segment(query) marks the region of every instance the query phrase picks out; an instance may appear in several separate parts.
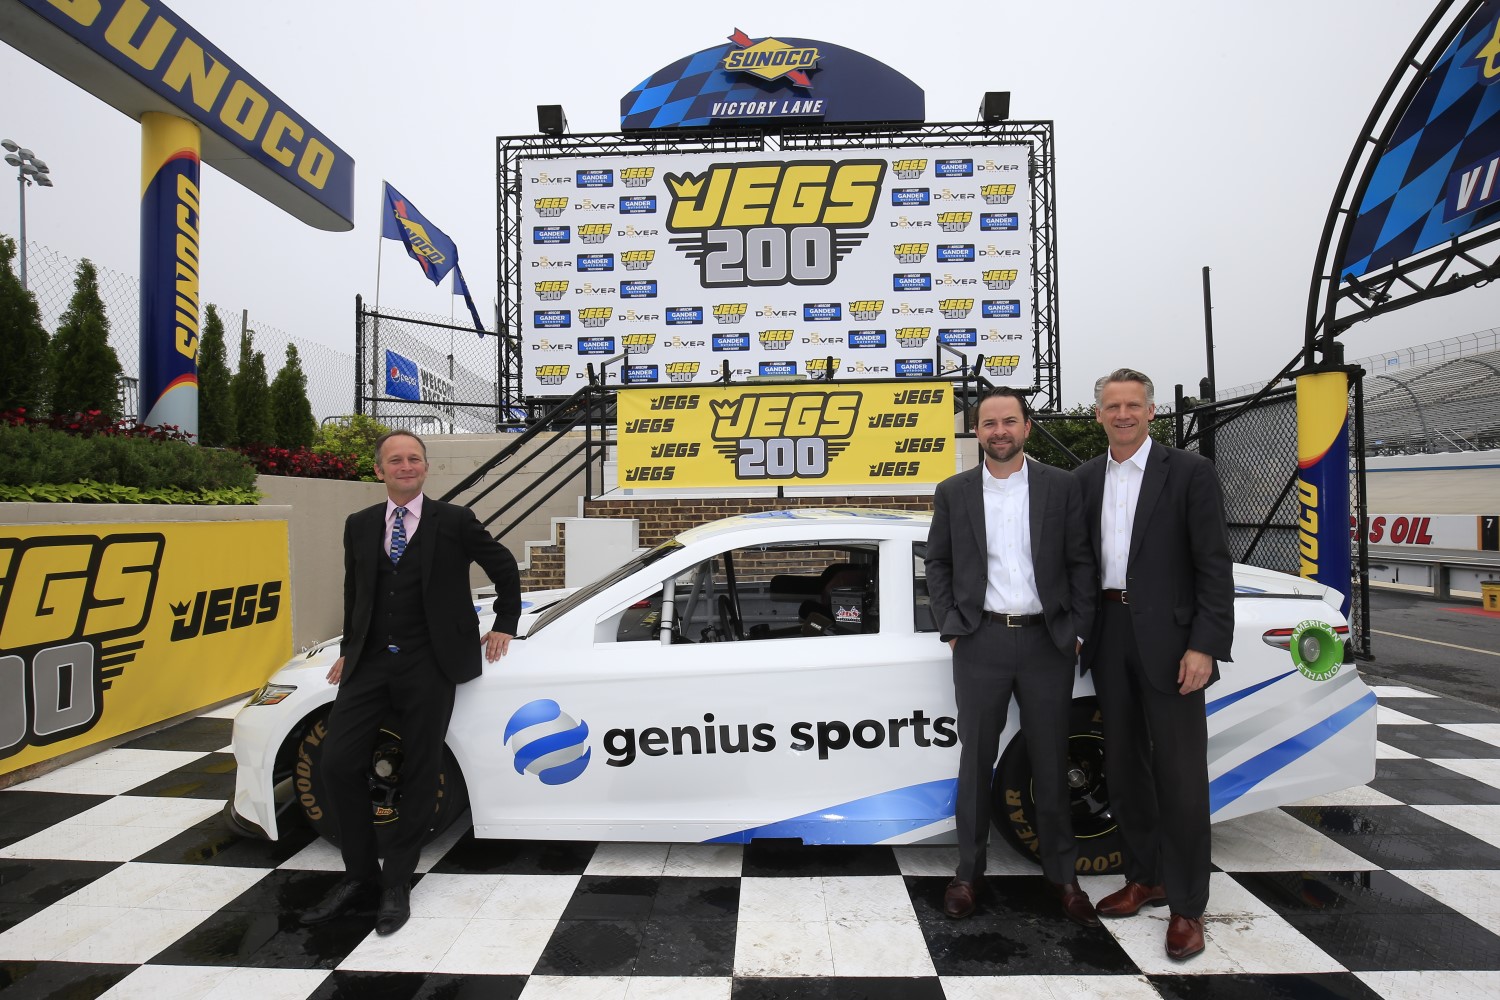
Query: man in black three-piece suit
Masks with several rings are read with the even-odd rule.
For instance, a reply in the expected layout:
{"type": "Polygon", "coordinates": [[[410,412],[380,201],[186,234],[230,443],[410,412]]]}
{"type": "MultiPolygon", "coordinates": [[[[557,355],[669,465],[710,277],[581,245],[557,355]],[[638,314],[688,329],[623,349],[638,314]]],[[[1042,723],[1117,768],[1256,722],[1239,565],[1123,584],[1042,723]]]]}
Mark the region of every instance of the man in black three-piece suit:
{"type": "Polygon", "coordinates": [[[1169,904],[1171,916],[1166,935],[1166,954],[1181,961],[1204,949],[1202,916],[1208,899],[1211,850],[1205,687],[1218,679],[1217,661],[1229,661],[1234,624],[1234,589],[1221,490],[1215,468],[1206,458],[1150,441],[1149,426],[1155,412],[1153,383],[1143,373],[1120,368],[1096,382],[1096,416],[1109,438],[1109,452],[1084,464],[1075,472],[1083,485],[1092,544],[1100,572],[1101,599],[1093,635],[1083,648],[1083,668],[1093,670],[1105,728],[1106,774],[1110,799],[1127,847],[1125,887],[1100,900],[1098,913],[1111,917],[1131,916],[1147,905],[1169,904]]]}
{"type": "Polygon", "coordinates": [[[424,442],[411,432],[393,431],[376,443],[376,474],[387,486],[388,500],[348,516],[345,527],[344,628],[339,657],[327,675],[340,688],[329,719],[321,766],[339,836],[346,875],[320,904],[303,915],[304,924],[321,923],[354,907],[369,890],[380,887],[376,929],[381,936],[396,932],[409,918],[409,886],[437,801],[439,775],[456,686],[482,674],[478,624],[469,579],[470,563],[478,563],[496,588],[493,629],[483,637],[484,657],[492,663],[507,653],[521,610],[518,565],[509,551],[490,536],[469,509],[422,496],[428,468],[424,442]],[[367,776],[379,730],[389,721],[401,735],[400,814],[380,865],[367,776]]]}
{"type": "Polygon", "coordinates": [[[1022,451],[1031,427],[1026,400],[1012,389],[999,387],[978,402],[975,432],[985,456],[979,466],[949,478],[936,489],[925,563],[931,611],[941,638],[951,646],[961,754],[955,814],[960,864],[944,895],[944,913],[958,919],[974,911],[990,831],[993,772],[1012,694],[1016,698],[1034,778],[1035,822],[1043,868],[1069,918],[1085,926],[1099,927],[1092,905],[1074,875],[1077,850],[1072,828],[1065,762],[1078,647],[1091,630],[1097,587],[1078,480],[1066,472],[1027,459],[1022,451]]]}

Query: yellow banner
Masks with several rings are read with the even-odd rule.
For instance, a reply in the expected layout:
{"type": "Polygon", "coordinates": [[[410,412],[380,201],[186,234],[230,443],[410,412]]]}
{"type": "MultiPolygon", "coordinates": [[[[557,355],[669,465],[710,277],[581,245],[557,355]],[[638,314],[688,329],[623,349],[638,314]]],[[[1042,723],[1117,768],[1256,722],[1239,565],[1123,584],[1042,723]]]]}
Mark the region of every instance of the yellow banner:
{"type": "Polygon", "coordinates": [[[290,655],[291,611],[287,526],[283,521],[7,525],[0,529],[0,774],[204,707],[258,686],[290,655]]]}
{"type": "Polygon", "coordinates": [[[786,485],[903,485],[938,482],[955,473],[952,386],[943,382],[884,383],[822,385],[792,384],[750,387],[642,388],[618,392],[618,484],[622,489],[786,485]]]}

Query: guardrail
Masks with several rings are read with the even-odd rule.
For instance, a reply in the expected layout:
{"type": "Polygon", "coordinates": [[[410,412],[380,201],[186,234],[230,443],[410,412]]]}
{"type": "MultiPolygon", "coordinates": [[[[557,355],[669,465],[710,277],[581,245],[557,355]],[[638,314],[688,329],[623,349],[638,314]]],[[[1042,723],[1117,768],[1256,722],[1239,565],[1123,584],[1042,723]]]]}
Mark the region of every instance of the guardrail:
{"type": "Polygon", "coordinates": [[[1463,598],[1479,601],[1482,595],[1481,584],[1485,582],[1500,582],[1500,553],[1470,550],[1430,549],[1369,545],[1369,580],[1372,587],[1425,591],[1440,599],[1463,598]]]}

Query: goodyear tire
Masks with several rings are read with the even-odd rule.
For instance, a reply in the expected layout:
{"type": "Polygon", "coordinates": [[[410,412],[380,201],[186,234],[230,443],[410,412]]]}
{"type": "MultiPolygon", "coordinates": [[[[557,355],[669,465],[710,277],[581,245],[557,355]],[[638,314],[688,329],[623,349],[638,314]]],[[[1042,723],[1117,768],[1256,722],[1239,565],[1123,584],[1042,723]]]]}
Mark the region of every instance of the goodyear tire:
{"type": "MultiPolygon", "coordinates": [[[[1125,845],[1111,810],[1104,772],[1104,746],[1101,716],[1096,699],[1075,699],[1070,712],[1067,762],[1074,834],[1080,849],[1076,868],[1079,874],[1104,874],[1124,870],[1125,845]]],[[[1017,735],[1002,754],[992,789],[994,823],[1006,840],[1025,856],[1038,860],[1038,843],[1033,822],[1036,812],[1030,761],[1023,736],[1017,735]]]]}
{"type": "MultiPolygon", "coordinates": [[[[315,832],[335,845],[339,843],[338,831],[327,803],[319,761],[327,733],[327,716],[310,719],[297,742],[293,787],[300,812],[315,832]]],[[[369,777],[371,788],[371,822],[379,829],[395,822],[400,817],[400,736],[390,725],[381,729],[372,757],[369,777]]],[[[428,843],[444,832],[467,808],[467,791],[451,750],[445,747],[443,763],[438,775],[438,793],[431,824],[422,842],[428,843]]]]}

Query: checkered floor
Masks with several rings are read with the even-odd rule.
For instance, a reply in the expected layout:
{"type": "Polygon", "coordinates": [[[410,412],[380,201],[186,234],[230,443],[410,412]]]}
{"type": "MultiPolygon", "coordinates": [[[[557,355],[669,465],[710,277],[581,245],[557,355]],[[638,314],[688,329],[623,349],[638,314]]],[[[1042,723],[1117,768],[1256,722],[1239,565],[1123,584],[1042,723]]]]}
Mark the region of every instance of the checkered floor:
{"type": "MultiPolygon", "coordinates": [[[[1245,997],[1500,997],[1500,712],[1402,688],[1380,687],[1380,764],[1372,784],[1216,826],[1207,952],[1183,966],[1164,958],[1162,911],[1088,930],[1062,920],[1036,869],[995,848],[987,898],[975,918],[954,922],[941,915],[941,894],[956,857],[946,848],[804,848],[489,842],[455,830],[425,852],[409,925],[391,939],[374,936],[370,914],[304,930],[296,918],[338,879],[338,854],[306,834],[274,844],[232,838],[218,816],[234,782],[227,711],[181,724],[0,793],[0,989],[12,997],[209,998],[652,998],[882,998],[1245,997]]],[[[1096,900],[1119,880],[1083,879],[1096,900]]]]}

